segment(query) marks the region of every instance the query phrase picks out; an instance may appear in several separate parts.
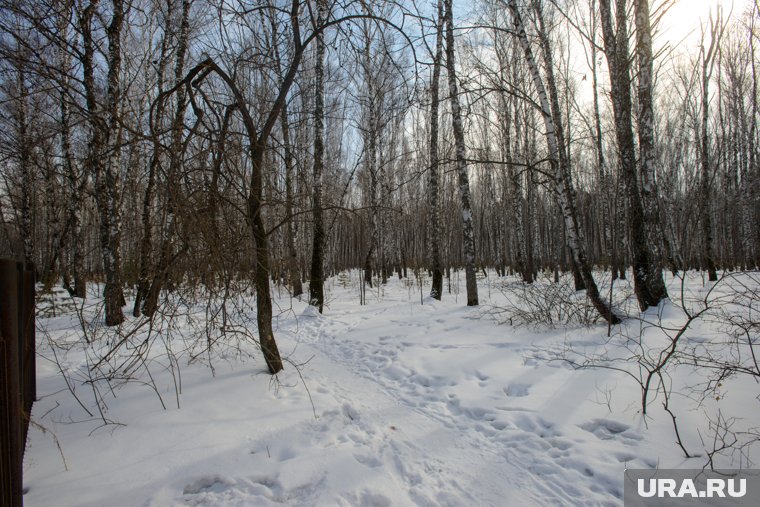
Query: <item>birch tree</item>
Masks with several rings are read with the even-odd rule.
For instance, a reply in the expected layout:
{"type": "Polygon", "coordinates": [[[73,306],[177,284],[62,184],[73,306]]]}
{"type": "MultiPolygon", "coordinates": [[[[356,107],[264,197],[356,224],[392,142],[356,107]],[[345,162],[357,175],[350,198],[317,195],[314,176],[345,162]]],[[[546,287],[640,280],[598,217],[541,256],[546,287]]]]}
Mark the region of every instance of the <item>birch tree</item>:
{"type": "Polygon", "coordinates": [[[467,306],[478,306],[478,298],[475,259],[475,245],[470,187],[467,169],[464,128],[457,82],[452,4],[452,0],[445,0],[446,42],[446,61],[452,118],[452,123],[455,145],[456,170],[458,177],[458,183],[461,202],[462,224],[462,242],[464,258],[466,280],[467,306]]]}
{"type": "Polygon", "coordinates": [[[443,276],[440,252],[441,229],[440,225],[439,182],[439,159],[438,148],[439,126],[439,89],[440,73],[443,49],[443,29],[444,23],[443,0],[438,0],[437,5],[436,32],[436,40],[430,89],[431,102],[430,107],[429,178],[428,198],[429,204],[429,225],[428,230],[430,249],[430,268],[432,272],[432,285],[430,295],[437,300],[441,300],[443,289],[443,276]]]}
{"type": "Polygon", "coordinates": [[[612,101],[619,162],[622,177],[626,185],[626,194],[629,211],[629,220],[633,258],[634,289],[641,311],[651,306],[657,306],[661,300],[667,297],[662,279],[662,272],[653,261],[652,246],[647,230],[645,213],[642,201],[639,177],[636,166],[636,157],[632,121],[630,58],[628,43],[627,14],[627,0],[616,0],[615,23],[613,24],[610,0],[599,0],[605,53],[610,74],[610,94],[612,101]]]}
{"type": "MultiPolygon", "coordinates": [[[[651,291],[662,298],[667,297],[667,292],[662,275],[662,258],[671,250],[665,246],[668,241],[663,234],[663,229],[661,225],[655,167],[656,161],[654,106],[654,59],[652,45],[652,30],[650,20],[649,0],[634,0],[638,70],[638,110],[637,119],[639,147],[639,162],[641,177],[641,198],[644,211],[644,218],[648,234],[648,242],[651,246],[652,256],[648,273],[651,291]]],[[[671,268],[675,267],[671,260],[671,268]]]]}
{"type": "Polygon", "coordinates": [[[122,308],[124,300],[121,276],[121,216],[119,207],[121,184],[120,180],[121,128],[120,122],[121,66],[121,34],[125,13],[124,0],[113,0],[111,20],[106,30],[108,42],[107,70],[107,87],[103,114],[99,111],[95,75],[95,43],[92,22],[96,17],[99,0],[90,0],[80,16],[80,26],[83,40],[82,65],[90,134],[89,149],[86,164],[95,182],[95,192],[99,218],[99,236],[106,281],[104,290],[106,326],[120,325],[124,319],[122,308]]]}
{"type": "Polygon", "coordinates": [[[701,112],[700,135],[700,218],[702,234],[702,257],[704,265],[708,272],[708,277],[711,282],[718,281],[715,260],[713,230],[711,212],[711,183],[713,171],[710,149],[710,137],[708,129],[710,96],[709,95],[709,87],[718,47],[724,28],[720,9],[718,9],[717,19],[709,18],[709,29],[710,41],[709,46],[705,48],[704,32],[700,50],[701,70],[701,112]]]}
{"type": "Polygon", "coordinates": [[[516,35],[522,47],[539,100],[549,152],[556,194],[562,213],[567,241],[575,264],[586,286],[587,295],[601,316],[612,323],[618,323],[620,319],[601,297],[591,271],[587,256],[582,232],[578,220],[575,197],[563,135],[562,126],[552,68],[553,64],[546,46],[548,42],[545,31],[541,29],[539,38],[543,47],[547,66],[547,80],[554,91],[551,95],[554,108],[550,102],[550,98],[531,47],[523,20],[515,0],[508,0],[508,6],[514,22],[516,35]]]}
{"type": "MultiPolygon", "coordinates": [[[[322,192],[324,164],[324,67],[325,49],[324,34],[321,30],[316,39],[315,64],[315,84],[314,121],[314,153],[312,183],[312,198],[313,232],[310,286],[310,304],[318,308],[322,314],[324,301],[324,251],[325,235],[322,205],[322,192]]],[[[326,22],[327,9],[324,0],[317,0],[317,26],[321,28],[326,22]]]]}
{"type": "Polygon", "coordinates": [[[72,146],[72,116],[70,95],[73,81],[71,77],[72,56],[69,50],[71,20],[73,5],[73,0],[64,0],[58,13],[57,26],[60,36],[57,50],[58,64],[61,75],[59,88],[60,142],[67,198],[66,213],[66,224],[62,237],[61,249],[71,249],[68,265],[64,269],[64,285],[73,297],[85,298],[87,289],[83,261],[84,255],[82,241],[82,209],[85,199],[83,198],[87,184],[87,176],[82,174],[72,146]],[[71,288],[68,278],[69,270],[73,277],[74,284],[71,288]]]}

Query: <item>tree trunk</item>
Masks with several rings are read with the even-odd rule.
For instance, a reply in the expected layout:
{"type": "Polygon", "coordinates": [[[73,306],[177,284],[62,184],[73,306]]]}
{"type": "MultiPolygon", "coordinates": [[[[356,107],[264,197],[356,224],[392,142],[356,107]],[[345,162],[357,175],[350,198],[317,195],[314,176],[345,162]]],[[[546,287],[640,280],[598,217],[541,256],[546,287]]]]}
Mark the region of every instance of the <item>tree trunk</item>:
{"type": "Polygon", "coordinates": [[[619,0],[616,5],[616,20],[617,32],[613,30],[610,0],[600,0],[600,6],[604,43],[604,49],[610,73],[610,93],[612,100],[618,146],[621,173],[626,185],[626,195],[628,199],[633,259],[634,289],[641,311],[656,305],[668,295],[664,291],[664,284],[659,283],[662,277],[662,273],[653,268],[652,251],[653,246],[649,240],[636,167],[636,158],[631,115],[631,81],[629,64],[626,1],[619,0]]]}
{"type": "Polygon", "coordinates": [[[639,141],[641,181],[641,197],[644,210],[644,219],[652,254],[647,276],[651,292],[656,298],[663,299],[667,297],[662,271],[662,259],[666,250],[664,246],[665,240],[659,218],[659,206],[655,172],[656,152],[654,129],[654,115],[653,96],[654,80],[652,43],[649,0],[634,0],[638,64],[638,135],[639,141]]]}
{"type": "MultiPolygon", "coordinates": [[[[83,250],[81,228],[81,215],[87,181],[86,177],[80,176],[73,154],[71,144],[70,106],[66,88],[69,82],[68,75],[64,74],[60,101],[61,148],[68,194],[67,203],[67,229],[71,238],[67,243],[71,250],[69,265],[64,273],[70,269],[74,279],[74,288],[66,287],[72,297],[86,298],[86,282],[83,270],[83,250]]],[[[61,69],[68,69],[70,64],[69,52],[61,48],[61,69]]],[[[68,19],[64,19],[61,24],[61,32],[65,41],[68,24],[68,19]]],[[[66,238],[66,233],[62,236],[66,238]]]]}
{"type": "Polygon", "coordinates": [[[717,272],[715,262],[713,230],[711,212],[711,199],[710,192],[712,175],[711,173],[710,140],[708,131],[709,109],[709,83],[711,78],[715,55],[720,36],[721,26],[720,14],[716,24],[710,17],[710,31],[711,39],[709,48],[705,51],[704,43],[702,49],[702,80],[700,146],[700,163],[701,167],[700,190],[702,241],[702,254],[704,265],[708,272],[708,279],[712,282],[717,281],[717,272]]]}
{"type": "Polygon", "coordinates": [[[286,238],[288,260],[287,265],[289,282],[291,286],[293,296],[297,297],[303,294],[303,290],[298,262],[298,257],[295,245],[295,239],[297,234],[297,230],[293,220],[293,206],[294,202],[293,189],[294,167],[292,148],[290,141],[289,128],[290,130],[287,105],[283,105],[281,116],[281,126],[283,133],[284,158],[285,170],[285,187],[286,193],[285,212],[287,221],[285,234],[286,238]]]}
{"type": "Polygon", "coordinates": [[[591,0],[590,15],[592,19],[591,39],[590,44],[592,76],[594,127],[593,134],[597,159],[597,167],[599,183],[599,194],[601,201],[603,250],[606,262],[614,274],[617,268],[614,258],[614,252],[612,228],[613,220],[609,197],[610,185],[605,161],[598,92],[597,51],[596,39],[597,29],[597,21],[595,0],[591,0]]]}
{"type": "Polygon", "coordinates": [[[18,166],[21,178],[21,197],[20,201],[21,221],[20,233],[22,238],[23,256],[25,263],[34,263],[36,258],[34,235],[33,210],[34,202],[34,176],[31,157],[31,143],[29,137],[28,98],[29,92],[26,85],[26,79],[23,63],[19,62],[16,69],[18,101],[17,118],[17,131],[16,135],[18,155],[18,166]]]}
{"type": "Polygon", "coordinates": [[[578,222],[574,191],[562,134],[562,124],[554,119],[559,120],[559,110],[553,74],[552,65],[546,34],[542,28],[539,35],[547,65],[547,78],[554,93],[552,93],[553,109],[550,104],[548,95],[530,45],[524,25],[515,0],[509,0],[509,7],[515,24],[516,34],[523,49],[538,96],[548,144],[554,184],[562,213],[568,245],[572,254],[574,262],[580,272],[586,287],[587,296],[603,318],[612,323],[619,323],[620,319],[607,304],[600,295],[592,274],[586,255],[582,233],[578,222]]]}
{"type": "Polygon", "coordinates": [[[446,53],[448,80],[452,114],[452,122],[455,142],[456,164],[462,209],[462,221],[463,249],[465,265],[467,300],[467,306],[478,306],[478,298],[475,261],[475,246],[470,189],[466,161],[466,154],[462,116],[458,93],[455,62],[454,31],[453,23],[452,0],[446,0],[445,4],[446,32],[446,53]]]}
{"type": "MultiPolygon", "coordinates": [[[[153,316],[158,307],[158,300],[162,289],[168,277],[171,262],[173,258],[173,241],[177,224],[177,210],[181,185],[179,176],[183,157],[183,144],[182,140],[184,120],[187,104],[184,88],[180,87],[177,91],[177,98],[176,107],[172,123],[169,162],[166,181],[167,203],[167,209],[166,228],[152,282],[146,294],[142,309],[144,314],[149,318],[153,316]]],[[[189,13],[192,0],[182,0],[182,10],[175,59],[174,77],[176,84],[180,82],[183,76],[189,35],[189,13]]]]}
{"type": "MultiPolygon", "coordinates": [[[[324,252],[325,234],[323,221],[322,200],[322,194],[324,155],[324,63],[325,51],[324,34],[319,33],[316,42],[315,81],[314,130],[314,150],[313,173],[312,208],[314,227],[313,233],[310,286],[310,304],[318,309],[322,314],[324,302],[324,252]]],[[[325,23],[327,12],[325,0],[317,0],[318,14],[317,24],[321,27],[325,23]]]]}
{"type": "Polygon", "coordinates": [[[440,67],[442,58],[443,44],[443,27],[444,21],[442,0],[438,0],[438,14],[436,32],[436,45],[430,89],[431,99],[430,124],[430,142],[429,149],[430,167],[428,196],[429,200],[429,220],[430,268],[432,272],[432,285],[430,294],[434,299],[441,300],[443,289],[443,276],[440,255],[440,236],[441,232],[440,223],[439,188],[438,129],[440,67]]]}
{"type": "Polygon", "coordinates": [[[90,139],[87,166],[95,182],[95,192],[100,224],[99,235],[106,281],[104,293],[105,305],[105,322],[107,326],[120,325],[123,321],[123,292],[121,284],[120,248],[121,230],[119,206],[120,177],[120,134],[119,115],[121,52],[121,29],[123,24],[124,10],[123,0],[114,0],[112,20],[107,29],[108,45],[108,69],[105,118],[99,117],[96,95],[96,85],[94,77],[94,59],[95,51],[91,25],[99,0],[92,0],[84,10],[80,19],[83,41],[82,63],[90,133],[90,139]]]}
{"type": "Polygon", "coordinates": [[[172,32],[169,28],[170,11],[165,17],[165,31],[158,60],[157,79],[157,98],[155,108],[155,125],[151,126],[154,133],[152,141],[152,150],[149,163],[148,178],[144,195],[141,219],[143,235],[140,242],[139,270],[137,288],[133,309],[133,317],[139,317],[142,312],[142,305],[150,287],[150,274],[152,266],[151,257],[151,252],[153,244],[153,232],[152,213],[157,171],[160,164],[161,150],[161,141],[158,134],[165,113],[164,78],[172,32]]]}
{"type": "Polygon", "coordinates": [[[379,99],[376,86],[376,80],[372,70],[375,63],[371,49],[371,35],[369,31],[370,23],[365,23],[363,37],[365,38],[364,43],[362,65],[364,84],[367,90],[367,102],[363,109],[364,122],[362,136],[364,147],[364,165],[370,177],[368,194],[369,232],[368,242],[364,262],[364,283],[372,287],[373,268],[378,273],[382,272],[381,256],[377,254],[379,247],[378,184],[378,140],[379,122],[378,113],[379,99]]]}

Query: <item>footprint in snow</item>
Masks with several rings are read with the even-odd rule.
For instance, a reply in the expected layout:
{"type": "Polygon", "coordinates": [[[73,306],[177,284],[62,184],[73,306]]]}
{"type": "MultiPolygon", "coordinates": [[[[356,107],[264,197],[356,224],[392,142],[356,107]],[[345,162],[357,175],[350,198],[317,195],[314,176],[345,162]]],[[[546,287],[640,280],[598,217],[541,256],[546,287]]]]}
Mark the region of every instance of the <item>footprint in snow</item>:
{"type": "Polygon", "coordinates": [[[511,384],[504,390],[505,394],[509,397],[523,397],[528,396],[531,385],[529,384],[511,384]]]}
{"type": "Polygon", "coordinates": [[[358,495],[354,494],[350,494],[343,496],[349,501],[349,505],[367,507],[391,507],[391,500],[386,496],[380,493],[373,492],[365,489],[358,495]]]}
{"type": "Polygon", "coordinates": [[[521,430],[527,432],[532,433],[542,438],[561,436],[559,432],[554,429],[554,424],[535,414],[520,414],[515,417],[514,425],[521,430]]]}
{"type": "Polygon", "coordinates": [[[234,485],[234,483],[228,479],[218,475],[212,475],[210,476],[204,476],[199,478],[187,485],[183,489],[183,495],[196,495],[208,492],[219,493],[234,485]]]}
{"type": "Polygon", "coordinates": [[[629,425],[617,421],[606,419],[594,419],[578,426],[591,433],[601,440],[611,440],[616,439],[627,445],[636,445],[643,437],[631,429],[629,425]]]}
{"type": "Polygon", "coordinates": [[[358,421],[360,418],[359,414],[354,407],[347,403],[342,406],[342,412],[345,417],[352,421],[358,421]]]}
{"type": "Polygon", "coordinates": [[[377,457],[367,454],[361,454],[357,453],[352,456],[357,462],[370,468],[375,468],[379,467],[383,464],[377,457]]]}

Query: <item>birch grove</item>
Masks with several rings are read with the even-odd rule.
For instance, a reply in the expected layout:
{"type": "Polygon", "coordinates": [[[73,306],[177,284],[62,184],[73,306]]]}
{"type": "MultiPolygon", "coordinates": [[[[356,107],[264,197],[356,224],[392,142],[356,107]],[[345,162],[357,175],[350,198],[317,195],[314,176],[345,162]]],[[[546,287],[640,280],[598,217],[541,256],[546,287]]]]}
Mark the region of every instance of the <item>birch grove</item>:
{"type": "Polygon", "coordinates": [[[612,326],[626,317],[607,296],[610,286],[630,276],[641,312],[667,299],[666,280],[687,270],[703,270],[709,282],[729,270],[755,270],[760,262],[760,176],[758,82],[760,8],[755,1],[744,2],[729,14],[714,10],[701,35],[673,48],[660,24],[667,2],[655,0],[478,0],[472,9],[452,0],[434,3],[312,0],[221,1],[197,0],[0,0],[3,37],[0,43],[0,248],[3,256],[33,262],[46,289],[60,283],[75,297],[104,297],[103,324],[116,327],[131,319],[153,319],[169,298],[186,289],[255,294],[257,315],[251,317],[270,373],[284,367],[276,344],[272,290],[307,299],[320,312],[329,313],[329,280],[346,272],[362,281],[356,297],[368,305],[392,275],[421,286],[420,301],[458,297],[470,307],[487,301],[476,292],[478,278],[526,285],[575,275],[577,292],[612,326]]]}

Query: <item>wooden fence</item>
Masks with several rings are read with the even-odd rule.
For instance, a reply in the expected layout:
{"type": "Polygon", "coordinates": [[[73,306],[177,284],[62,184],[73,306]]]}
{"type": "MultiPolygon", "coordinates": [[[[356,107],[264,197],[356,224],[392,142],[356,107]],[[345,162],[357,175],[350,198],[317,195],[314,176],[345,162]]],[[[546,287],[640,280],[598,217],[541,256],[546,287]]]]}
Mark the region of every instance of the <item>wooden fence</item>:
{"type": "Polygon", "coordinates": [[[23,458],[32,404],[36,397],[35,340],[35,265],[0,258],[0,506],[18,507],[23,505],[23,458]]]}

